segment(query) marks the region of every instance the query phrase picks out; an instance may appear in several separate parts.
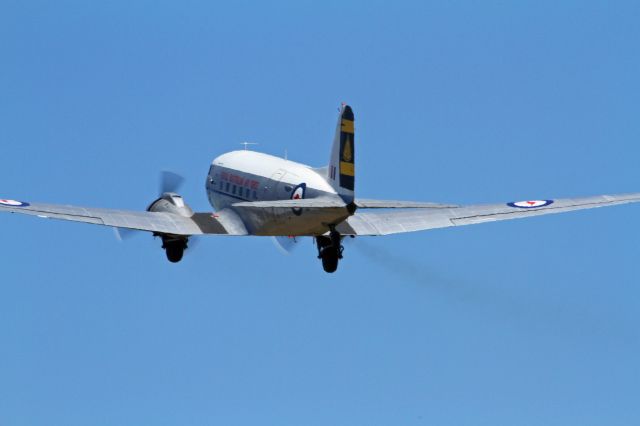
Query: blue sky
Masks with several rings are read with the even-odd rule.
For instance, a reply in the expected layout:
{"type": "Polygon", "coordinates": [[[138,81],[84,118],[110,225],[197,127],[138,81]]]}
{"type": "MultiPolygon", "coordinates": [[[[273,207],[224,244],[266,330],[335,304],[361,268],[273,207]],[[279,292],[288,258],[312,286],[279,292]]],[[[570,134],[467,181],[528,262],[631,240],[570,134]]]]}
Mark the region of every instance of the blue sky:
{"type": "MultiPolygon", "coordinates": [[[[2,214],[0,302],[0,423],[4,425],[225,424],[323,425],[458,424],[565,425],[637,424],[640,420],[638,245],[640,208],[632,205],[549,217],[354,241],[336,275],[325,275],[309,240],[290,256],[283,256],[267,238],[204,238],[178,265],[168,264],[158,242],[145,234],[119,244],[110,229],[2,214]]],[[[43,2],[7,1],[0,4],[0,195],[6,198],[143,210],[156,194],[158,171],[169,168],[187,177],[183,195],[196,210],[208,209],[203,182],[211,159],[245,141],[259,142],[258,150],[318,166],[326,164],[339,104],[345,100],[355,108],[357,133],[357,191],[359,196],[461,203],[491,202],[639,191],[640,39],[637,2],[388,2],[43,2]]]]}

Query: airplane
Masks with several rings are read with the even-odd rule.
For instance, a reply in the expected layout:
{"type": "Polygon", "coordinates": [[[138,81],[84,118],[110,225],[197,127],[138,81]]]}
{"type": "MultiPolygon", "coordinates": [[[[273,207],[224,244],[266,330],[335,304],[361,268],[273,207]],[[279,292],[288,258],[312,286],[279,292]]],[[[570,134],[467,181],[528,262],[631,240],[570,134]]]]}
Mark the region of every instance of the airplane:
{"type": "Polygon", "coordinates": [[[640,193],[561,199],[535,199],[494,204],[458,205],[423,202],[361,199],[355,196],[355,138],[354,113],[350,105],[342,104],[340,110],[328,166],[315,168],[285,159],[246,149],[226,153],[212,160],[206,179],[206,194],[214,211],[194,212],[176,191],[178,176],[166,175],[162,194],[149,205],[145,212],[26,202],[0,198],[0,211],[109,226],[114,228],[147,231],[160,238],[168,260],[174,263],[182,259],[190,238],[201,235],[272,236],[282,242],[299,237],[313,237],[325,272],[334,273],[343,257],[343,237],[376,236],[521,218],[630,203],[640,202],[640,193]]]}

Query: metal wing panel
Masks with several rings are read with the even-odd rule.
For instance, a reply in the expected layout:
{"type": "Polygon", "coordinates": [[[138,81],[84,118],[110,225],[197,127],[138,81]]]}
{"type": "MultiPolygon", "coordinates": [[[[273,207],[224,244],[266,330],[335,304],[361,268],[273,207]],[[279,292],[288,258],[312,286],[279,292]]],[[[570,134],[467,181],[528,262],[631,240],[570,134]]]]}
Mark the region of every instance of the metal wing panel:
{"type": "Polygon", "coordinates": [[[191,218],[163,212],[132,211],[96,208],[89,208],[67,205],[59,205],[39,203],[21,203],[20,207],[0,203],[0,212],[6,212],[30,215],[41,217],[132,229],[166,234],[181,235],[219,234],[238,235],[247,235],[246,230],[239,217],[231,211],[223,211],[215,214],[209,213],[197,213],[191,218]]]}
{"type": "Polygon", "coordinates": [[[551,204],[537,208],[524,208],[513,205],[518,203],[497,204],[477,207],[471,206],[461,208],[451,220],[455,226],[488,222],[493,221],[513,219],[550,214],[560,213],[578,210],[605,207],[630,203],[640,202],[640,193],[632,194],[609,195],[553,200],[545,200],[551,204]]]}
{"type": "Polygon", "coordinates": [[[229,209],[224,209],[214,213],[195,213],[191,218],[200,229],[202,234],[221,234],[241,236],[246,235],[250,235],[244,223],[238,214],[229,209]]]}
{"type": "Polygon", "coordinates": [[[104,225],[103,221],[100,217],[92,216],[84,209],[82,209],[72,206],[58,206],[53,210],[51,205],[43,204],[32,204],[28,206],[13,207],[0,204],[0,212],[16,213],[21,214],[37,216],[43,218],[52,218],[66,220],[80,221],[80,222],[104,225]]]}
{"type": "Polygon", "coordinates": [[[640,202],[640,193],[612,195],[565,199],[528,201],[498,204],[474,205],[448,209],[410,209],[379,213],[357,212],[340,225],[337,230],[346,235],[383,235],[481,223],[504,220],[514,219],[586,209],[610,206],[622,204],[640,202]]]}

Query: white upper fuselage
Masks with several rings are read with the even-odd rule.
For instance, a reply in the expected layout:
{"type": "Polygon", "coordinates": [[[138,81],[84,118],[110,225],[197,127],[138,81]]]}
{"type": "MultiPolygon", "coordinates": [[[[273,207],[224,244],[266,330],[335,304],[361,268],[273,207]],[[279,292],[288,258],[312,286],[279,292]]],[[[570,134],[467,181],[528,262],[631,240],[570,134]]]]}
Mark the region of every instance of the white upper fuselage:
{"type": "Polygon", "coordinates": [[[349,216],[347,210],[317,212],[306,209],[281,208],[267,209],[234,208],[233,204],[243,202],[283,200],[302,198],[326,198],[342,200],[323,175],[322,172],[302,164],[265,154],[247,150],[240,150],[224,154],[214,159],[208,174],[206,184],[207,195],[210,203],[217,211],[227,208],[234,210],[250,228],[250,232],[260,235],[272,235],[282,229],[282,235],[319,235],[327,232],[327,225],[349,216]]]}

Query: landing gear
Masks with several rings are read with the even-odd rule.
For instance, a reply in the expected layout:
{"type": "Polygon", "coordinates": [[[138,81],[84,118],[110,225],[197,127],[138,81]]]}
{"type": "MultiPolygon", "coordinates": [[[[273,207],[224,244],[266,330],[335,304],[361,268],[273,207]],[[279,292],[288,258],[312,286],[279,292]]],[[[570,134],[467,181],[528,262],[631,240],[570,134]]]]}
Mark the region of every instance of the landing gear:
{"type": "Polygon", "coordinates": [[[165,249],[167,258],[170,262],[175,263],[179,262],[183,258],[184,251],[187,247],[187,239],[183,238],[167,236],[162,237],[163,244],[162,248],[165,249]]]}
{"type": "Polygon", "coordinates": [[[323,268],[325,272],[332,273],[337,270],[339,259],[342,259],[343,246],[341,244],[341,235],[336,231],[333,228],[328,236],[320,236],[316,237],[316,242],[318,250],[318,258],[322,260],[323,268]]]}

